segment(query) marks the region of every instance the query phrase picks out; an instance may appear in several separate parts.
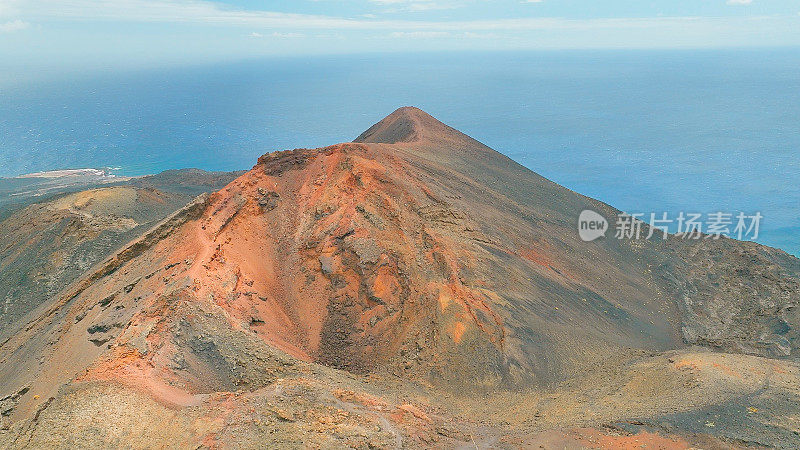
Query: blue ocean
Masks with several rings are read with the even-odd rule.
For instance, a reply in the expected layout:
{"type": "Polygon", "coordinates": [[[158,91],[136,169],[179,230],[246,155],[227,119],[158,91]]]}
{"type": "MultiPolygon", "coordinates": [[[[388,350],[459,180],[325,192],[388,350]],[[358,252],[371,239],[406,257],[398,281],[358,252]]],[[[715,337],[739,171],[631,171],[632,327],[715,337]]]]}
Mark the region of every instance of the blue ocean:
{"type": "Polygon", "coordinates": [[[564,186],[629,212],[759,212],[764,216],[758,241],[800,256],[800,49],[764,50],[594,51],[467,53],[278,58],[211,65],[121,72],[70,74],[0,82],[0,176],[69,168],[118,167],[121,175],[142,175],[177,168],[195,167],[210,170],[248,169],[263,152],[300,147],[317,147],[350,140],[399,106],[414,105],[564,186]]]}

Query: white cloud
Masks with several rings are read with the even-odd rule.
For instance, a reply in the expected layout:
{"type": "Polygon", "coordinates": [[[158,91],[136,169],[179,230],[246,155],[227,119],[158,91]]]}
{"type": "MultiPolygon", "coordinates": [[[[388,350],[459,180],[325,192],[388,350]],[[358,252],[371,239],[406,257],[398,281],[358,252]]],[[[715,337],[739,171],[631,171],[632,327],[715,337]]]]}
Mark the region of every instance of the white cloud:
{"type": "Polygon", "coordinates": [[[263,38],[268,37],[285,39],[294,38],[301,38],[306,36],[301,33],[290,33],[274,32],[267,35],[257,32],[252,32],[247,36],[254,38],[263,38]]]}
{"type": "Polygon", "coordinates": [[[385,6],[392,6],[393,8],[386,12],[398,12],[402,11],[409,12],[421,12],[426,11],[452,9],[464,6],[464,2],[435,0],[369,0],[373,3],[385,6]]]}
{"type": "Polygon", "coordinates": [[[295,38],[300,38],[305,37],[305,34],[301,33],[281,32],[274,32],[270,35],[273,36],[271,37],[288,39],[295,38]]]}
{"type": "Polygon", "coordinates": [[[0,23],[0,32],[4,33],[8,33],[23,30],[29,28],[30,24],[27,22],[18,19],[4,23],[0,23]]]}
{"type": "MultiPolygon", "coordinates": [[[[459,21],[407,20],[390,20],[360,17],[350,18],[241,9],[205,0],[0,0],[0,6],[15,5],[13,19],[37,22],[53,20],[64,21],[138,22],[188,23],[250,28],[246,31],[268,36],[274,32],[282,33],[281,37],[295,37],[317,30],[339,33],[350,31],[360,31],[410,33],[488,33],[519,34],[540,31],[612,31],[637,30],[647,35],[662,32],[674,33],[678,28],[689,27],[696,31],[722,28],[732,30],[749,28],[754,21],[779,20],[768,16],[740,17],[666,17],[573,19],[537,17],[459,21]]],[[[420,0],[370,0],[384,5],[443,4],[438,1],[420,0]]],[[[451,4],[464,4],[455,0],[451,4]]],[[[741,2],[751,0],[731,0],[741,2]]]]}
{"type": "MultiPolygon", "coordinates": [[[[356,19],[317,15],[297,14],[231,8],[218,3],[202,0],[28,0],[19,4],[17,14],[24,18],[88,21],[195,23],[217,25],[256,27],[268,29],[302,30],[307,29],[352,30],[435,31],[470,31],[519,30],[526,31],[556,29],[634,28],[645,28],[665,24],[670,25],[683,23],[701,19],[693,17],[628,18],[606,19],[521,18],[509,19],[458,21],[380,20],[360,18],[356,19]]],[[[408,3],[408,0],[378,0],[383,2],[408,3]]]]}
{"type": "Polygon", "coordinates": [[[729,5],[747,5],[751,4],[753,0],[727,0],[726,4],[727,3],[729,5]]]}
{"type": "Polygon", "coordinates": [[[392,32],[387,36],[391,38],[410,39],[437,39],[446,38],[469,39],[493,39],[499,37],[493,33],[458,32],[428,31],[416,31],[414,32],[392,32]]]}
{"type": "Polygon", "coordinates": [[[0,0],[0,17],[7,17],[16,15],[18,12],[18,6],[21,0],[0,0]]]}
{"type": "Polygon", "coordinates": [[[415,31],[413,32],[394,32],[390,34],[390,37],[397,38],[441,38],[450,36],[450,32],[434,31],[415,31]]]}
{"type": "Polygon", "coordinates": [[[201,23],[210,24],[273,27],[335,28],[350,28],[357,27],[359,22],[355,20],[326,16],[310,15],[239,9],[211,1],[199,0],[28,0],[19,4],[15,10],[16,16],[70,20],[91,20],[141,22],[201,23]]]}

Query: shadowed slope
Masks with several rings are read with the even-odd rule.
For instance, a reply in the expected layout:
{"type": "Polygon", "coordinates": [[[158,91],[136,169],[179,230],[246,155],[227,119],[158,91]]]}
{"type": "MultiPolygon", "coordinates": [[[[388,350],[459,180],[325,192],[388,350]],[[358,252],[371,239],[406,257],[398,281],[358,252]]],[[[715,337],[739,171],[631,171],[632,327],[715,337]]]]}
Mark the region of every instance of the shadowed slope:
{"type": "Polygon", "coordinates": [[[442,144],[459,142],[478,147],[486,147],[477,141],[437,120],[425,112],[415,107],[402,107],[368,129],[352,142],[370,144],[437,143],[442,144]]]}

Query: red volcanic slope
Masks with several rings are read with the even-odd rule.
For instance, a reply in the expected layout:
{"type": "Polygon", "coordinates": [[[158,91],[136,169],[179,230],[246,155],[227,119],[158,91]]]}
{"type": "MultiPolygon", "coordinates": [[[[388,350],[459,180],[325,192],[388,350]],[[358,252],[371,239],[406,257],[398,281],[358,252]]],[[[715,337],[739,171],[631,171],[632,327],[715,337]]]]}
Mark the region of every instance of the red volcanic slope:
{"type": "MultiPolygon", "coordinates": [[[[3,343],[1,376],[8,391],[30,385],[45,400],[70,380],[110,380],[141,387],[167,402],[191,406],[205,393],[263,385],[274,372],[263,367],[265,348],[278,349],[289,356],[357,373],[393,374],[450,388],[516,388],[555,383],[629,349],[657,351],[685,346],[687,341],[745,350],[773,351],[768,313],[742,300],[740,286],[758,286],[766,302],[784,303],[800,289],[795,281],[777,285],[769,279],[797,280],[797,262],[781,252],[754,245],[727,241],[695,243],[599,240],[589,244],[580,240],[574,227],[579,213],[589,207],[612,219],[615,209],[554,184],[417,109],[401,108],[350,143],[266,154],[249,171],[218,192],[198,200],[100,266],[35,317],[24,332],[3,343]],[[736,302],[734,314],[718,320],[704,302],[736,302]],[[692,307],[685,302],[689,291],[694,292],[692,307]]],[[[29,417],[39,404],[35,401],[15,410],[16,417],[29,417]]]]}

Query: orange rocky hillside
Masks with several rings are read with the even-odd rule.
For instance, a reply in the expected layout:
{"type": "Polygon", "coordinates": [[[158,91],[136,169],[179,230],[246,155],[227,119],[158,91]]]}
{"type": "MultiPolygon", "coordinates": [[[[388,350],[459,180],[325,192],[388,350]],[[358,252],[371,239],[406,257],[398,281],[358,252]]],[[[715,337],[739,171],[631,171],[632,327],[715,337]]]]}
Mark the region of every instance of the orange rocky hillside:
{"type": "MultiPolygon", "coordinates": [[[[218,192],[199,198],[92,270],[39,311],[23,331],[0,345],[0,396],[19,394],[7,416],[11,422],[34,420],[54,402],[77,401],[84,386],[122,386],[177,408],[223,408],[222,392],[255,393],[292,374],[314,374],[323,366],[359,376],[405,380],[449,393],[512,391],[550,388],[611,361],[700,345],[717,350],[788,359],[796,356],[800,263],[785,253],[754,244],[731,241],[581,241],[575,228],[580,211],[591,208],[612,219],[617,210],[550,182],[416,108],[401,108],[351,142],[318,149],[301,149],[265,154],[253,168],[218,192]]],[[[213,435],[194,428],[195,435],[213,440],[213,435]]]]}

